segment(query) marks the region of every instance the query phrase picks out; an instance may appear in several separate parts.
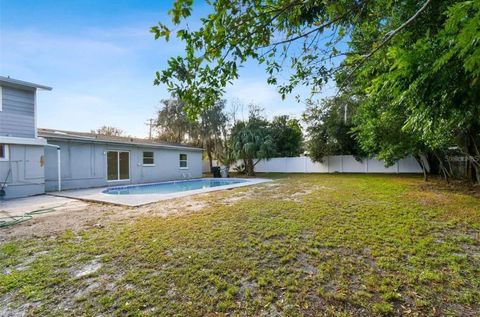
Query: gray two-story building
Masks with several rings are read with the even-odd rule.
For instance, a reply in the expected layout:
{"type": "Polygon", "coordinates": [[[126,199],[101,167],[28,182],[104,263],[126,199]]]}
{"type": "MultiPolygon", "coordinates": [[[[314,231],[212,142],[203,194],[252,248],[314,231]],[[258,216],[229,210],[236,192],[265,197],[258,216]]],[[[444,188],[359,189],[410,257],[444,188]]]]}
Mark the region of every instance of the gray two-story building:
{"type": "Polygon", "coordinates": [[[0,189],[4,190],[0,194],[7,198],[20,197],[45,193],[45,162],[44,151],[48,140],[38,137],[37,132],[36,108],[37,92],[43,90],[50,91],[52,88],[46,86],[29,83],[5,77],[0,77],[0,189]]]}
{"type": "Polygon", "coordinates": [[[145,183],[188,178],[197,178],[202,176],[202,149],[186,145],[136,138],[100,135],[92,133],[65,131],[50,129],[37,129],[37,108],[36,96],[39,91],[49,91],[53,88],[0,76],[0,199],[4,199],[41,194],[47,191],[53,191],[107,186],[112,185],[145,183]]]}

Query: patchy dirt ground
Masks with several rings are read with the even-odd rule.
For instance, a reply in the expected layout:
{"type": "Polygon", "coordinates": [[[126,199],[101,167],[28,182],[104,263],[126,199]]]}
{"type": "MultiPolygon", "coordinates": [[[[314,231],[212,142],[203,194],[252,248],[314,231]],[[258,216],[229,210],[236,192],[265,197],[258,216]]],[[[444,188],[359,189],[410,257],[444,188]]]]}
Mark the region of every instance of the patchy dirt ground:
{"type": "MultiPolygon", "coordinates": [[[[68,199],[68,202],[63,202],[51,207],[55,210],[44,214],[34,215],[32,219],[6,229],[0,229],[0,242],[19,238],[40,237],[54,235],[69,230],[75,232],[93,227],[100,228],[111,222],[122,222],[131,221],[139,217],[164,217],[200,211],[206,204],[205,200],[207,195],[197,195],[195,196],[185,197],[161,202],[138,207],[126,207],[100,203],[94,203],[68,199]]],[[[0,215],[4,216],[7,214],[0,211],[0,215]]]]}
{"type": "Polygon", "coordinates": [[[159,316],[401,316],[480,316],[480,200],[468,191],[450,190],[433,182],[425,185],[418,177],[385,175],[282,175],[280,179],[271,183],[181,198],[135,208],[80,202],[64,205],[56,212],[38,216],[16,227],[0,231],[0,316],[154,315],[159,316]]]}
{"type": "MultiPolygon", "coordinates": [[[[212,201],[220,204],[231,205],[244,199],[256,198],[261,197],[257,188],[267,188],[271,193],[284,188],[288,184],[275,182],[265,184],[220,192],[214,192],[178,198],[145,205],[138,207],[119,206],[106,203],[87,202],[79,200],[49,196],[54,200],[50,203],[44,203],[38,208],[52,207],[55,211],[37,215],[30,220],[0,231],[0,242],[19,238],[42,237],[54,235],[69,230],[76,232],[93,227],[100,228],[112,222],[128,222],[141,217],[161,217],[176,216],[199,212],[212,201]]],[[[283,195],[272,195],[272,198],[277,199],[293,200],[322,188],[318,186],[306,189],[307,186],[290,197],[283,195]]],[[[0,207],[0,216],[3,214],[0,207]]],[[[8,215],[4,212],[3,216],[8,215]]],[[[15,214],[23,214],[18,212],[15,214]]]]}
{"type": "MultiPolygon", "coordinates": [[[[265,184],[220,192],[215,192],[168,200],[139,207],[130,207],[68,199],[57,202],[53,201],[49,206],[54,207],[55,212],[37,215],[31,220],[7,229],[0,230],[0,242],[21,238],[50,236],[68,230],[77,231],[93,227],[102,227],[111,222],[122,222],[131,221],[139,217],[163,217],[188,214],[200,211],[212,201],[226,205],[233,205],[245,199],[260,199],[266,194],[261,188],[269,192],[269,199],[288,201],[301,202],[303,197],[313,193],[318,193],[335,190],[335,188],[322,185],[298,184],[290,189],[287,182],[277,182],[265,184]]],[[[432,204],[440,205],[446,202],[445,192],[458,193],[480,198],[480,187],[458,182],[448,184],[441,180],[433,178],[430,182],[420,184],[421,192],[415,192],[417,201],[425,205],[432,204]]],[[[2,216],[2,209],[0,205],[0,216],[2,216]]]]}

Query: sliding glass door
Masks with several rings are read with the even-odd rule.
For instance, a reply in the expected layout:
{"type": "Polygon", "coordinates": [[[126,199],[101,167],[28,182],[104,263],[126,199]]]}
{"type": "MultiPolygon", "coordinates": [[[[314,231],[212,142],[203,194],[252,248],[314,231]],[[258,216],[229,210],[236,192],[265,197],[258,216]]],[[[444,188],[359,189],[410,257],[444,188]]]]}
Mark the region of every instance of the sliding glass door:
{"type": "Polygon", "coordinates": [[[107,151],[107,180],[110,181],[125,180],[129,180],[129,152],[123,151],[107,151]]]}

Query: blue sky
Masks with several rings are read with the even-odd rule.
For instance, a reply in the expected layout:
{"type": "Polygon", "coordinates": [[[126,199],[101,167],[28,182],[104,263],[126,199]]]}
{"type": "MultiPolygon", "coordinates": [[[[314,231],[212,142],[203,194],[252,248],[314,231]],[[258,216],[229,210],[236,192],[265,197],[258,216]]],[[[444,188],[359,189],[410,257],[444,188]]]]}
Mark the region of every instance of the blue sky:
{"type": "MultiPolygon", "coordinates": [[[[181,54],[183,46],[177,40],[167,43],[163,40],[155,41],[148,29],[159,21],[169,22],[167,13],[172,1],[159,0],[153,1],[117,0],[113,1],[71,0],[67,1],[31,0],[16,1],[0,0],[0,75],[52,86],[53,90],[49,92],[40,92],[38,98],[38,127],[88,131],[104,125],[119,127],[129,134],[141,137],[147,136],[146,119],[153,118],[160,105],[159,100],[170,97],[165,86],[153,86],[154,72],[164,68],[169,57],[181,54]]],[[[226,97],[230,106],[231,100],[238,100],[245,103],[254,102],[265,108],[268,116],[283,114],[298,116],[304,109],[304,105],[296,102],[292,96],[283,102],[275,88],[266,84],[266,77],[262,68],[250,62],[240,73],[240,79],[227,89],[226,97]]],[[[195,7],[194,16],[189,23],[193,26],[199,22],[197,18],[206,12],[207,8],[200,4],[195,7]]]]}

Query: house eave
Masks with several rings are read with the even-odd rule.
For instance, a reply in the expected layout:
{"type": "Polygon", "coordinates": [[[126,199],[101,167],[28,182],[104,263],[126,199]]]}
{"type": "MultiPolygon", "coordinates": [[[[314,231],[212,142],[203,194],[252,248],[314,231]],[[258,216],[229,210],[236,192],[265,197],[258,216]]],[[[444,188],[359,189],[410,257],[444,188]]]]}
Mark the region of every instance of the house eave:
{"type": "Polygon", "coordinates": [[[76,137],[57,135],[55,136],[41,136],[48,140],[54,140],[84,142],[92,142],[104,144],[113,144],[127,146],[131,146],[152,148],[156,148],[175,149],[190,151],[202,151],[205,149],[192,147],[184,146],[180,146],[160,144],[148,143],[130,142],[126,142],[111,140],[107,140],[97,139],[89,137],[85,137],[81,136],[76,137]]]}
{"type": "Polygon", "coordinates": [[[16,137],[0,136],[0,144],[4,144],[25,145],[36,145],[43,146],[47,144],[47,140],[43,138],[28,138],[16,137]]]}
{"type": "Polygon", "coordinates": [[[19,80],[8,77],[2,76],[0,76],[0,85],[5,86],[10,86],[15,88],[33,90],[39,89],[44,90],[51,91],[52,87],[47,86],[29,82],[19,80]]]}

